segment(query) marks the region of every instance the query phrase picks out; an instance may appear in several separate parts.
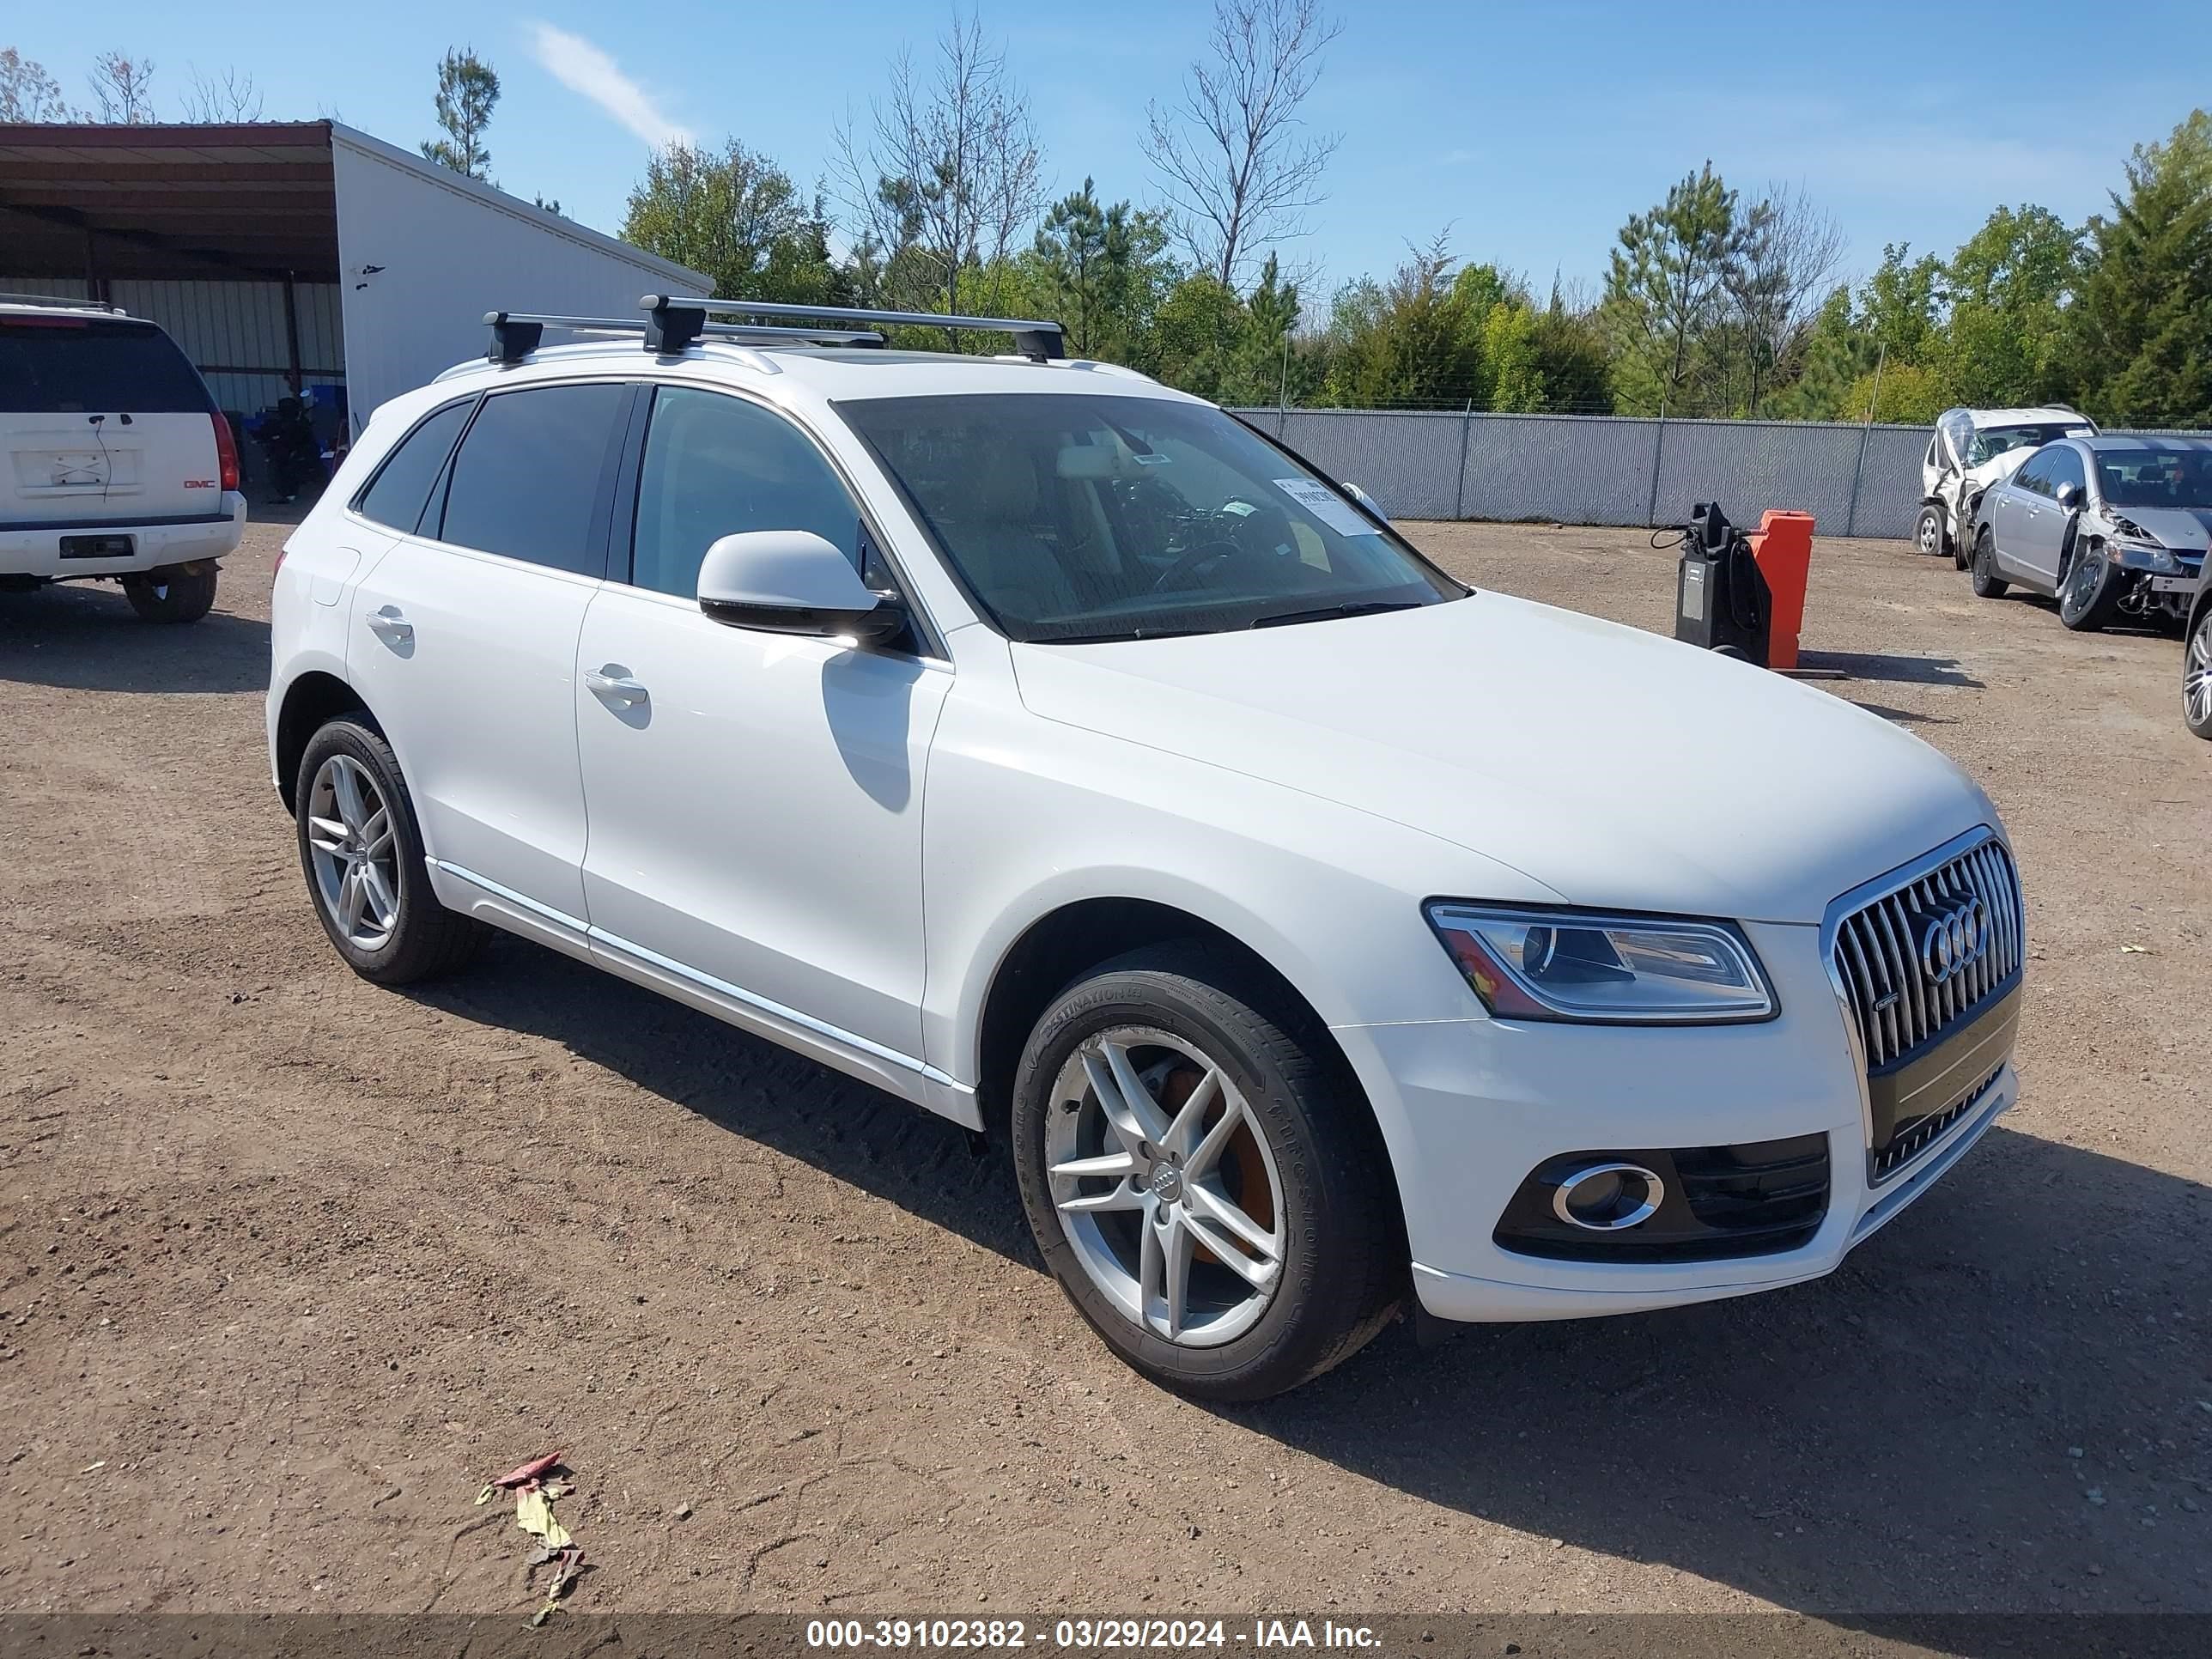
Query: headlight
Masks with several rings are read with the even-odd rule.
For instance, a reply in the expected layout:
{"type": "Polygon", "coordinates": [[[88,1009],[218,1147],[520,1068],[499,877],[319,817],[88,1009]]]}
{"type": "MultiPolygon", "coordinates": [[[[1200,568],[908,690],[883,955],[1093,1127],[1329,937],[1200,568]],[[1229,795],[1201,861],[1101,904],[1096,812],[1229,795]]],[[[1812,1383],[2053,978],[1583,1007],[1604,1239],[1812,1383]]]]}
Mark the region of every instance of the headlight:
{"type": "Polygon", "coordinates": [[[1717,923],[1490,907],[1439,900],[1425,907],[1428,920],[1472,988],[1493,1015],[1506,1018],[1603,1023],[1746,1021],[1769,1018],[1776,1011],[1775,999],[1748,944],[1735,929],[1717,923]]]}
{"type": "Polygon", "coordinates": [[[2131,540],[2116,540],[2107,544],[2107,554],[2112,562],[2128,568],[2146,569],[2159,572],[2171,572],[2179,567],[2172,551],[2160,544],[2131,540]]]}

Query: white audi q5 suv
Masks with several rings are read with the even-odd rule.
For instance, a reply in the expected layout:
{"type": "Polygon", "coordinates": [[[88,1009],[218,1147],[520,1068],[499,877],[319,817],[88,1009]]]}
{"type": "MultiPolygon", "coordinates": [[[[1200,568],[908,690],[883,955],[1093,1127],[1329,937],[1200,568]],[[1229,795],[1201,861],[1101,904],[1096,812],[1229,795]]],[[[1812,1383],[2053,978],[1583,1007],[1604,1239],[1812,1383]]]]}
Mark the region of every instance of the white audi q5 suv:
{"type": "Polygon", "coordinates": [[[872,313],[777,312],[786,327],[709,323],[698,303],[649,300],[642,324],[495,315],[488,356],[383,406],[287,550],[276,585],[268,741],[314,906],[337,951],[364,977],[396,985],[461,966],[492,925],[537,939],[1005,1140],[1042,1256],[1099,1335],[1139,1370],[1195,1396],[1250,1399],[1291,1387],[1351,1354],[1408,1299],[1449,1321],[1510,1321],[1634,1312],[1820,1277],[1950,1168],[2016,1097],[2011,1054],[2026,951],[2019,884],[1992,804],[1957,767],[1911,736],[1830,695],[1648,634],[1462,586],[1430,564],[1363,499],[1217,408],[1114,367],[1066,360],[1052,325],[1010,323],[1018,356],[884,349],[872,313]]]}

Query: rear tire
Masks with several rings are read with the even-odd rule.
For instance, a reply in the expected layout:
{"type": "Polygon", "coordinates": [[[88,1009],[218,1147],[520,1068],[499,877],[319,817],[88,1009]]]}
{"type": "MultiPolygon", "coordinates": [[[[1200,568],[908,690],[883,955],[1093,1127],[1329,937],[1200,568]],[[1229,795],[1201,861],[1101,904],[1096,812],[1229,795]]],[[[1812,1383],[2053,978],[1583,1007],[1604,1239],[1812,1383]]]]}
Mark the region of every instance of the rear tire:
{"type": "Polygon", "coordinates": [[[1986,526],[1978,535],[1972,563],[1970,581],[1972,592],[1977,597],[1985,599],[2002,599],[2008,590],[2008,584],[1996,575],[1994,557],[1993,534],[1986,526]]]}
{"type": "Polygon", "coordinates": [[[168,568],[123,578],[124,592],[136,614],[145,621],[167,623],[187,623],[199,620],[210,611],[216,596],[219,572],[210,564],[198,568],[168,568]]]}
{"type": "Polygon", "coordinates": [[[404,776],[386,741],[362,714],[329,720],[308,740],[295,777],[295,823],[301,860],[315,911],[335,949],[358,975],[380,985],[400,986],[455,971],[476,957],[489,934],[484,925],[443,906],[431,890],[420,832],[404,776]]]}
{"type": "Polygon", "coordinates": [[[1934,504],[1923,505],[1916,525],[1914,541],[1917,552],[1930,557],[1940,556],[1950,550],[1950,540],[1943,511],[1934,504]]]}
{"type": "Polygon", "coordinates": [[[2079,550],[2060,582],[2059,612],[2063,626],[2075,632],[2100,632],[2118,613],[2121,578],[2116,568],[2097,550],[2079,550]]]}
{"type": "Polygon", "coordinates": [[[1160,1384],[1195,1399],[1253,1401],[1293,1388],[1351,1357],[1390,1319],[1408,1285],[1407,1256],[1389,1159],[1370,1112],[1326,1031],[1278,982],[1225,953],[1194,941],[1147,948],[1103,964],[1061,993],[1036,1024],[1018,1067],[1010,1127],[1024,1206],[1041,1252],[1077,1310],[1122,1360],[1160,1384]],[[1123,1076],[1139,1085],[1133,1107],[1123,1076]]]}

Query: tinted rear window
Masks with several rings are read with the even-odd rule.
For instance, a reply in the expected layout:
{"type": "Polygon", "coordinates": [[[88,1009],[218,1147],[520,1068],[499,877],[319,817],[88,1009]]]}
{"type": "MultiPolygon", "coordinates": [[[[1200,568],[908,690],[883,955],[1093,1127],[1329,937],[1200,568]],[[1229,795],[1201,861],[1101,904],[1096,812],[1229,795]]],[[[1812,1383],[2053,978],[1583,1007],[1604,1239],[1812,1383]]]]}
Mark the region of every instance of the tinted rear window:
{"type": "Polygon", "coordinates": [[[401,441],[363,494],[358,510],[372,520],[404,532],[416,532],[428,495],[473,402],[465,399],[433,413],[401,441]]]}
{"type": "Polygon", "coordinates": [[[198,371],[165,332],[144,324],[100,319],[0,317],[0,410],[13,413],[125,412],[138,413],[213,412],[214,403],[198,371]]]}
{"type": "Polygon", "coordinates": [[[488,397],[454,459],[440,538],[450,543],[581,574],[605,574],[604,526],[593,524],[603,473],[613,461],[615,419],[630,395],[627,386],[595,384],[552,386],[488,397]]]}

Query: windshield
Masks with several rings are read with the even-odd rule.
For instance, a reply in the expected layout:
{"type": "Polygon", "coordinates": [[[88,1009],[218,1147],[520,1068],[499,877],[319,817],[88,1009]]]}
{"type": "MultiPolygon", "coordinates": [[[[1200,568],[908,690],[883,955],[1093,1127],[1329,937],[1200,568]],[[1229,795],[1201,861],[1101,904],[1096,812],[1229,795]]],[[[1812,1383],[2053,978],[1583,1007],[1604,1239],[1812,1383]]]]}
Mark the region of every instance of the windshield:
{"type": "Polygon", "coordinates": [[[2033,449],[2064,436],[2077,428],[2079,424],[2049,424],[1984,428],[1975,431],[1969,443],[1965,465],[1969,467],[1978,466],[1998,456],[2017,449],[2033,449]]]}
{"type": "Polygon", "coordinates": [[[2097,459],[2100,493],[2109,507],[2145,508],[2169,507],[2196,508],[2212,507],[2212,450],[2187,450],[2177,448],[2148,448],[2141,450],[2099,453],[2097,459]]]}
{"type": "Polygon", "coordinates": [[[1019,393],[854,400],[839,410],[882,460],[974,597],[1010,637],[1028,641],[1066,641],[1216,632],[1438,603],[1466,593],[1324,480],[1242,424],[1212,407],[1142,397],[1019,393]]]}

